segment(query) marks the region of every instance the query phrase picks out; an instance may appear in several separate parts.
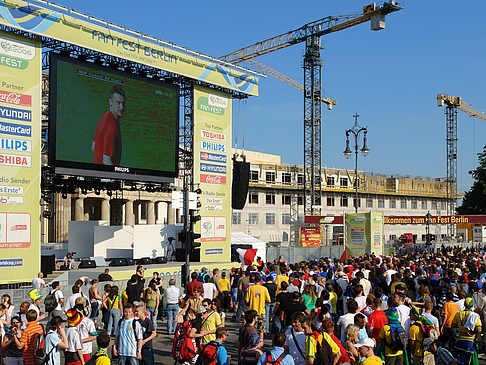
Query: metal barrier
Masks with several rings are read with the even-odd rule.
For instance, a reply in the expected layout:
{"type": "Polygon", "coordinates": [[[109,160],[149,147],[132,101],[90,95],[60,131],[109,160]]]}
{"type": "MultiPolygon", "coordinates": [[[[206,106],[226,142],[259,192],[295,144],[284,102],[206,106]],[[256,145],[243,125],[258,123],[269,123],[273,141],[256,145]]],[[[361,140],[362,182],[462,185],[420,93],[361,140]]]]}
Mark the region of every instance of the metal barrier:
{"type": "Polygon", "coordinates": [[[293,246],[283,247],[267,247],[267,258],[278,258],[279,256],[283,256],[284,260],[289,263],[293,263],[302,261],[307,260],[311,260],[318,259],[326,257],[334,259],[335,258],[340,258],[342,254],[344,249],[344,245],[331,245],[332,246],[297,247],[293,246]]]}

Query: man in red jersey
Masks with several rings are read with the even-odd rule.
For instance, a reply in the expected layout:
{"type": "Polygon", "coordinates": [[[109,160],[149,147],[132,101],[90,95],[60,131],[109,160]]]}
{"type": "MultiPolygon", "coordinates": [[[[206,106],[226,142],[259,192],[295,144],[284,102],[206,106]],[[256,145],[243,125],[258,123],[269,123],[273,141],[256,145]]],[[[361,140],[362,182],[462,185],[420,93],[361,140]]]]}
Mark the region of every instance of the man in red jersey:
{"type": "Polygon", "coordinates": [[[97,164],[112,165],[116,166],[120,165],[122,146],[121,134],[120,130],[119,119],[123,116],[125,109],[126,96],[122,87],[118,85],[114,85],[110,90],[109,105],[109,110],[103,113],[98,123],[96,131],[91,148],[93,152],[93,163],[97,164]]]}

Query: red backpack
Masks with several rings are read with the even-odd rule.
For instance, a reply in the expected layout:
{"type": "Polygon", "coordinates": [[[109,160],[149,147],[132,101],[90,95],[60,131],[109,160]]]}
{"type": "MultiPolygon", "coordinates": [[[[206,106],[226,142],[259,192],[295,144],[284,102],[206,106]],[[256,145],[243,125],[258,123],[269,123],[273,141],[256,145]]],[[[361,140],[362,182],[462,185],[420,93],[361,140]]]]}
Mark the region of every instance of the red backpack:
{"type": "Polygon", "coordinates": [[[192,328],[192,321],[187,320],[182,323],[178,323],[175,330],[173,346],[172,351],[172,356],[175,361],[183,362],[184,361],[189,360],[195,357],[199,350],[195,339],[188,336],[192,328]]]}
{"type": "Polygon", "coordinates": [[[272,357],[271,352],[267,351],[266,354],[266,360],[264,364],[265,365],[281,365],[281,361],[288,355],[288,352],[284,351],[282,352],[276,360],[272,360],[272,357]]]}
{"type": "Polygon", "coordinates": [[[205,345],[200,353],[198,358],[196,362],[196,365],[216,365],[216,360],[218,349],[221,345],[222,344],[216,341],[210,341],[205,345]]]}

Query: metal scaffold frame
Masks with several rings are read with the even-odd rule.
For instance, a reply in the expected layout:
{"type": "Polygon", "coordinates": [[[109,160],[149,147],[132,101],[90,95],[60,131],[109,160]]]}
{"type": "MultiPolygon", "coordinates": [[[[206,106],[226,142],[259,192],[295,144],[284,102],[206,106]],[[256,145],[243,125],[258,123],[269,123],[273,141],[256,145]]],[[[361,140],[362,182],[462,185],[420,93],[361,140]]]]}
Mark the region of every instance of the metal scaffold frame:
{"type": "MultiPolygon", "coordinates": [[[[453,106],[448,106],[445,108],[446,122],[446,149],[447,171],[447,202],[448,200],[447,209],[447,215],[451,216],[456,214],[457,196],[457,113],[458,115],[457,108],[453,106]]],[[[455,234],[455,225],[451,224],[447,225],[448,236],[453,237],[455,234]]]]}

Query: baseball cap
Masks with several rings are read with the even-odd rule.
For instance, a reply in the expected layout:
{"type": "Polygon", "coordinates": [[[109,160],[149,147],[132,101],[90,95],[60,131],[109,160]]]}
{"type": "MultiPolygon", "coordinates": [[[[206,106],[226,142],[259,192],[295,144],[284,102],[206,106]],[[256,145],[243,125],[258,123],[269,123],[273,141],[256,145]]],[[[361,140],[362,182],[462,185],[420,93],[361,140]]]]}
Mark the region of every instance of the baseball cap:
{"type": "Polygon", "coordinates": [[[207,312],[207,308],[204,306],[202,305],[198,307],[197,312],[198,313],[202,314],[203,313],[207,312]]]}
{"type": "Polygon", "coordinates": [[[360,342],[356,344],[353,345],[358,348],[364,346],[371,347],[375,347],[375,343],[371,338],[367,337],[365,338],[360,340],[360,342]]]}

